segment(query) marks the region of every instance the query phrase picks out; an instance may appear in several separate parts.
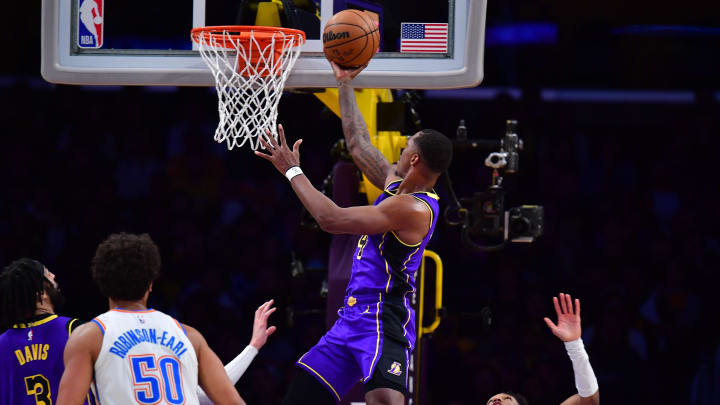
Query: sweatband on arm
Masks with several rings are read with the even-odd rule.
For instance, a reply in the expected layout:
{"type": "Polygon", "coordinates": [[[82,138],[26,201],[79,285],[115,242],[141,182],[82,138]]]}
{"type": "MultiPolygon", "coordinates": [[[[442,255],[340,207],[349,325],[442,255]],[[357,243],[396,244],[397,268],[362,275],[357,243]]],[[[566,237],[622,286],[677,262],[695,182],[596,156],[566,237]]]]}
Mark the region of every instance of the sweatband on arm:
{"type": "MultiPolygon", "coordinates": [[[[247,369],[258,353],[259,350],[249,344],[244,350],[229,363],[225,366],[225,370],[232,384],[235,385],[239,380],[247,369]]],[[[198,397],[200,405],[212,405],[213,403],[207,396],[203,390],[198,385],[198,397]]]]}
{"type": "Polygon", "coordinates": [[[288,169],[285,174],[286,178],[290,181],[296,176],[302,174],[303,174],[303,172],[300,167],[296,166],[293,166],[288,169]]]}
{"type": "Polygon", "coordinates": [[[568,354],[572,363],[575,377],[575,384],[579,395],[586,398],[590,397],[598,391],[598,384],[597,379],[591,366],[589,361],[589,357],[584,347],[583,340],[580,338],[573,341],[564,343],[568,354]]]}

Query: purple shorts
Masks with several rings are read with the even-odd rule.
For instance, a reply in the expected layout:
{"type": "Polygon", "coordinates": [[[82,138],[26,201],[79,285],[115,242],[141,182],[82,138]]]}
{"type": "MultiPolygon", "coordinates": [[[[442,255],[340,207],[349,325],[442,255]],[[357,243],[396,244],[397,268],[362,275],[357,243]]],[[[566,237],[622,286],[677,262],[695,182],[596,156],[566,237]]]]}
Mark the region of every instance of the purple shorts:
{"type": "Polygon", "coordinates": [[[408,360],[415,341],[414,312],[405,299],[393,299],[379,295],[375,296],[351,296],[345,298],[345,305],[338,312],[340,317],[320,341],[298,360],[297,366],[304,369],[324,385],[338,401],[359,381],[376,388],[385,387],[404,391],[407,386],[408,360]]]}

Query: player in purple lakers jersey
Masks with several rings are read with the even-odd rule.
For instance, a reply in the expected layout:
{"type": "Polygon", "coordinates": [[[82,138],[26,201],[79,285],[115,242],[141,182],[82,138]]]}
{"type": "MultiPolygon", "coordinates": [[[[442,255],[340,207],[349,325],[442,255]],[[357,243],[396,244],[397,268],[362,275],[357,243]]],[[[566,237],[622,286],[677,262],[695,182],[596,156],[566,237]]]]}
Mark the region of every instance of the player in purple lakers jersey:
{"type": "MultiPolygon", "coordinates": [[[[15,261],[5,268],[0,277],[0,330],[9,329],[0,336],[0,404],[26,405],[51,404],[57,400],[58,386],[64,369],[63,362],[63,351],[70,334],[79,323],[76,319],[59,316],[54,313],[64,303],[54,276],[41,262],[24,258],[15,261]]],[[[91,392],[85,396],[85,404],[96,404],[95,398],[91,392]]]]}
{"type": "Polygon", "coordinates": [[[364,382],[366,404],[404,404],[409,356],[415,342],[414,313],[407,297],[416,289],[414,275],[420,264],[424,250],[432,235],[438,215],[438,198],[432,189],[438,178],[450,165],[453,150],[451,141],[439,132],[429,129],[418,132],[410,138],[396,165],[392,165],[371,143],[366,125],[356,103],[351,81],[362,69],[344,70],[332,64],[339,87],[340,108],[345,139],[354,162],[373,184],[385,191],[372,206],[342,208],[313,187],[299,168],[299,139],[289,150],[282,126],[277,127],[279,143],[269,136],[269,142],[262,141],[267,153],[254,152],[259,156],[271,161],[280,172],[285,174],[302,203],[326,232],[362,235],[353,256],[352,275],[347,288],[344,307],[339,310],[340,318],[319,342],[297,361],[300,371],[295,377],[284,400],[283,405],[314,404],[332,404],[341,400],[350,388],[359,381],[364,382]]]}

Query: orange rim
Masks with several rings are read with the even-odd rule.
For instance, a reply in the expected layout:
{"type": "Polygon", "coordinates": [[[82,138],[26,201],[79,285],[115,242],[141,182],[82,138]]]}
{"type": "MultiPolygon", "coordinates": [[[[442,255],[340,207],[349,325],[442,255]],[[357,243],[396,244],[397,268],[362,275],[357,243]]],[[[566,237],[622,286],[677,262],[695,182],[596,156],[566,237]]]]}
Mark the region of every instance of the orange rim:
{"type": "Polygon", "coordinates": [[[191,30],[191,38],[196,43],[200,43],[200,39],[204,38],[206,43],[212,42],[225,48],[234,49],[237,42],[246,43],[252,38],[262,44],[270,43],[274,37],[277,42],[276,48],[282,48],[284,42],[292,40],[299,36],[303,39],[297,42],[294,46],[302,45],[306,39],[305,33],[300,30],[288,28],[260,26],[209,26],[195,28],[191,30]],[[275,36],[279,33],[284,34],[279,37],[275,36]]]}

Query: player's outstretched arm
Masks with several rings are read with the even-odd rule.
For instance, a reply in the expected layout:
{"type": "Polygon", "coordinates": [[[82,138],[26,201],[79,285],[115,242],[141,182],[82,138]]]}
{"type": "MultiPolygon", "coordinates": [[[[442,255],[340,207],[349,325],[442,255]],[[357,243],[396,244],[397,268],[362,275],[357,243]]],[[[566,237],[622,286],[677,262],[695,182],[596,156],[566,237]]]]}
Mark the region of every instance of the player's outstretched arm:
{"type": "Polygon", "coordinates": [[[222,365],[221,361],[208,345],[203,336],[195,329],[189,326],[184,325],[187,335],[193,346],[196,352],[198,363],[198,380],[201,387],[210,399],[216,405],[245,405],[245,403],[231,382],[222,365]]]}
{"type": "Polygon", "coordinates": [[[580,300],[575,298],[574,305],[570,294],[559,293],[559,297],[553,297],[553,302],[558,319],[556,324],[546,317],[545,322],[553,334],[563,341],[572,363],[575,377],[575,382],[578,393],[564,401],[560,405],[599,405],[599,389],[596,377],[589,361],[589,357],[584,347],[581,336],[580,300]]]}
{"type": "Polygon", "coordinates": [[[411,238],[420,240],[425,236],[430,213],[424,204],[409,195],[397,195],[388,198],[376,206],[362,206],[343,208],[339,207],[330,199],[315,188],[299,168],[299,147],[302,140],[296,141],[291,151],[287,145],[284,130],[280,124],[278,130],[278,141],[268,134],[268,141],[260,139],[267,153],[255,151],[256,155],[270,161],[278,170],[289,178],[293,189],[307,210],[315,219],[323,230],[330,233],[341,234],[376,234],[391,231],[406,231],[417,237],[411,238]]]}
{"type": "MultiPolygon", "coordinates": [[[[270,300],[259,307],[256,311],[254,320],[252,337],[249,345],[237,356],[229,363],[224,368],[230,380],[233,385],[237,383],[266,342],[268,337],[276,331],[276,326],[267,327],[268,317],[277,309],[271,306],[275,300],[270,300]]],[[[202,389],[198,387],[198,397],[200,405],[211,405],[212,401],[210,400],[202,389]]]]}
{"type": "Polygon", "coordinates": [[[57,404],[60,405],[82,405],[87,397],[93,377],[94,362],[98,355],[102,344],[102,332],[92,323],[87,323],[78,327],[71,335],[66,344],[64,351],[64,356],[65,370],[60,381],[57,404]]]}
{"type": "Polygon", "coordinates": [[[385,186],[386,180],[392,171],[392,166],[381,152],[371,143],[367,126],[357,104],[351,83],[353,78],[363,70],[365,66],[354,69],[344,69],[333,62],[330,62],[339,86],[339,101],[343,131],[347,147],[355,163],[370,181],[374,185],[382,190],[385,186]]]}

